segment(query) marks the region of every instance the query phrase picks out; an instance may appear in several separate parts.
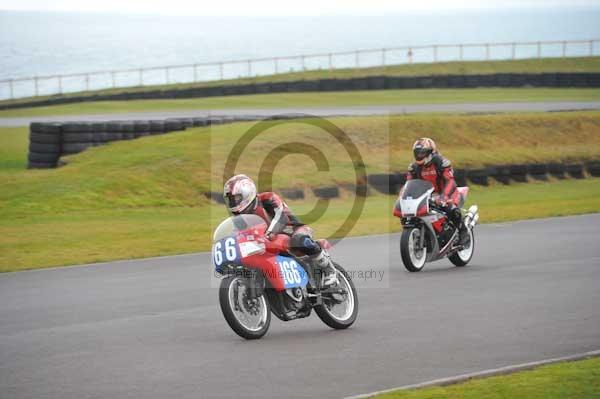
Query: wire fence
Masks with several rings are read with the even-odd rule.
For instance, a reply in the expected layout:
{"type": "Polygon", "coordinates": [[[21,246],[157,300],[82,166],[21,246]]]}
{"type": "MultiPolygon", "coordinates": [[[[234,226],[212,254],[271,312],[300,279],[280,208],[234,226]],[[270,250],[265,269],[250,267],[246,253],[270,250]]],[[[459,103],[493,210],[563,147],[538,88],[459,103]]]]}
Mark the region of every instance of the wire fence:
{"type": "Polygon", "coordinates": [[[104,71],[97,71],[74,74],[39,76],[0,80],[0,100],[52,95],[108,89],[216,81],[239,78],[248,78],[294,72],[389,66],[394,65],[418,63],[433,63],[453,61],[503,60],[527,59],[547,57],[558,58],[591,56],[598,55],[598,39],[582,40],[452,44],[409,46],[287,56],[165,66],[104,71]]]}

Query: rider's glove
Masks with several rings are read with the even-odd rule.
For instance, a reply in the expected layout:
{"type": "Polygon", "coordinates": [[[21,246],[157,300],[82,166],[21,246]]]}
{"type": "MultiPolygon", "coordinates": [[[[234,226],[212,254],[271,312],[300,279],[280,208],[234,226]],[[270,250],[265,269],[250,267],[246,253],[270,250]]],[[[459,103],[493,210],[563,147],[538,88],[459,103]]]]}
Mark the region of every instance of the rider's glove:
{"type": "Polygon", "coordinates": [[[274,235],[271,231],[267,231],[265,234],[265,238],[266,238],[270,241],[272,241],[274,237],[274,235]]]}

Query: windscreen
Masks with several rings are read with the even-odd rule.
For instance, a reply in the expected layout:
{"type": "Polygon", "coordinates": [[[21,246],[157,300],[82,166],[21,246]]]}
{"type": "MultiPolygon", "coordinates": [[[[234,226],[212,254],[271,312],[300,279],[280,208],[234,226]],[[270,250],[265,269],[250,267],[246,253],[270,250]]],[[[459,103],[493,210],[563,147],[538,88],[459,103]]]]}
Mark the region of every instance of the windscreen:
{"type": "Polygon", "coordinates": [[[218,241],[226,237],[233,235],[239,231],[245,230],[252,227],[263,224],[264,224],[266,228],[266,223],[261,217],[252,214],[248,215],[242,215],[232,216],[222,222],[217,228],[214,233],[213,237],[213,241],[218,241]]]}
{"type": "Polygon", "coordinates": [[[407,181],[402,191],[401,199],[408,199],[408,197],[415,199],[420,197],[433,187],[432,183],[425,180],[416,179],[407,181]]]}

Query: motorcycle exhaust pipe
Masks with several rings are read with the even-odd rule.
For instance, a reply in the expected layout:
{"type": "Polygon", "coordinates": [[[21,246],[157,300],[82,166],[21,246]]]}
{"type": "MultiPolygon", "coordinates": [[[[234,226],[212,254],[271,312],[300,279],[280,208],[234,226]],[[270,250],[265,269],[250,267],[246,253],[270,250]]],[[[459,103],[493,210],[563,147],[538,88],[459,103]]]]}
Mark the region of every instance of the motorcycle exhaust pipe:
{"type": "Polygon", "coordinates": [[[465,223],[468,227],[472,229],[477,223],[479,219],[478,209],[477,205],[472,205],[468,210],[465,219],[465,223]]]}

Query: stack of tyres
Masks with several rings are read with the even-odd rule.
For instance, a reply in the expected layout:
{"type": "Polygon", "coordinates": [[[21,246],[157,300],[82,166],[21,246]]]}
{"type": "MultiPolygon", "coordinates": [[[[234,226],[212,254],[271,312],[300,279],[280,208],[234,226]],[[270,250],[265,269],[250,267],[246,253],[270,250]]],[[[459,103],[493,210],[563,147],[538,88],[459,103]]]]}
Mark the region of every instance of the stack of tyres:
{"type": "Polygon", "coordinates": [[[30,139],[28,159],[28,168],[32,169],[55,168],[61,153],[61,124],[55,123],[31,123],[30,128],[30,139]]]}
{"type": "Polygon", "coordinates": [[[151,121],[150,122],[150,131],[151,135],[159,135],[164,133],[165,131],[164,121],[160,120],[153,120],[151,121]]]}
{"type": "Polygon", "coordinates": [[[207,118],[205,117],[197,117],[192,119],[193,121],[193,126],[196,127],[206,126],[208,123],[207,118]]]}
{"type": "Polygon", "coordinates": [[[566,168],[565,164],[559,163],[551,163],[547,165],[548,171],[554,178],[563,179],[565,178],[566,168]]]}
{"type": "Polygon", "coordinates": [[[131,140],[135,138],[135,127],[134,122],[130,121],[125,121],[123,122],[122,123],[122,139],[125,140],[131,140]]]}
{"type": "Polygon", "coordinates": [[[526,183],[527,181],[528,165],[524,164],[518,164],[516,165],[510,165],[510,169],[511,179],[517,182],[526,183]]]}
{"type": "Polygon", "coordinates": [[[181,120],[175,119],[167,119],[164,124],[165,128],[165,132],[167,132],[180,131],[185,129],[184,125],[181,120]]]}
{"type": "Polygon", "coordinates": [[[184,129],[186,129],[194,126],[194,123],[193,118],[182,118],[180,119],[183,125],[184,129]]]}
{"type": "Polygon", "coordinates": [[[395,179],[395,175],[389,174],[371,174],[367,176],[367,181],[370,186],[378,192],[389,195],[397,194],[399,190],[399,179],[395,179]]]}
{"type": "Polygon", "coordinates": [[[548,180],[548,175],[547,177],[548,169],[548,165],[546,164],[529,164],[528,167],[528,171],[529,175],[533,177],[534,179],[544,181],[548,180]]]}
{"type": "Polygon", "coordinates": [[[151,134],[150,131],[150,122],[145,120],[137,120],[139,121],[134,121],[134,126],[135,138],[147,136],[151,134]]]}
{"type": "Polygon", "coordinates": [[[589,161],[587,162],[586,163],[586,168],[589,174],[594,177],[600,177],[600,161],[589,161]]]}
{"type": "Polygon", "coordinates": [[[585,177],[584,174],[583,165],[579,164],[567,164],[566,167],[566,172],[572,177],[576,179],[582,179],[585,177]]]}
{"type": "Polygon", "coordinates": [[[94,134],[92,131],[92,125],[87,122],[69,122],[62,125],[62,155],[66,155],[78,153],[84,151],[85,149],[94,145],[94,134]]]}
{"type": "Polygon", "coordinates": [[[108,141],[107,124],[103,122],[95,122],[91,124],[91,128],[93,136],[95,146],[106,144],[108,141]]]}
{"type": "Polygon", "coordinates": [[[468,170],[467,175],[468,180],[477,185],[488,186],[489,182],[488,179],[489,173],[488,169],[484,168],[480,168],[482,169],[476,169],[468,170]]]}
{"type": "Polygon", "coordinates": [[[122,122],[118,121],[112,121],[107,123],[107,141],[115,141],[122,140],[123,138],[123,127],[122,122]]]}
{"type": "Polygon", "coordinates": [[[317,198],[326,199],[336,198],[339,197],[339,190],[337,186],[327,186],[325,187],[313,188],[313,192],[314,194],[317,198]]]}
{"type": "Polygon", "coordinates": [[[510,175],[511,177],[510,165],[499,165],[497,166],[489,168],[490,172],[490,177],[493,177],[497,181],[505,185],[510,185],[510,175]]]}

